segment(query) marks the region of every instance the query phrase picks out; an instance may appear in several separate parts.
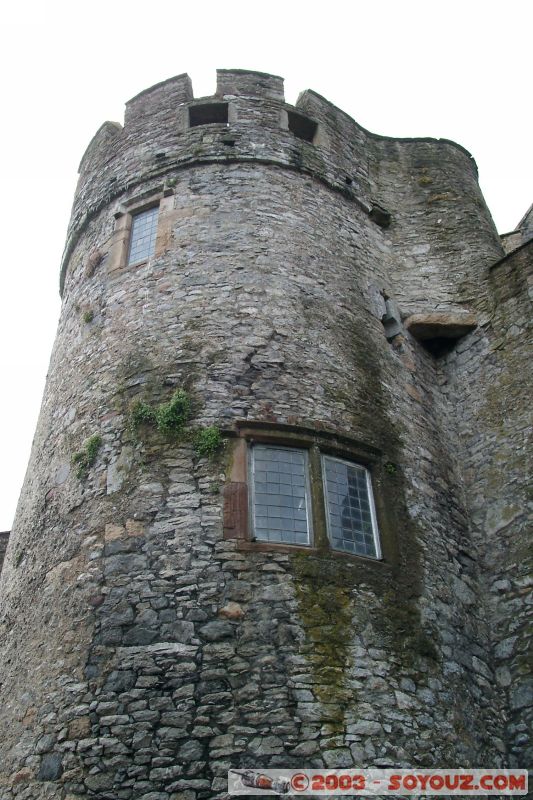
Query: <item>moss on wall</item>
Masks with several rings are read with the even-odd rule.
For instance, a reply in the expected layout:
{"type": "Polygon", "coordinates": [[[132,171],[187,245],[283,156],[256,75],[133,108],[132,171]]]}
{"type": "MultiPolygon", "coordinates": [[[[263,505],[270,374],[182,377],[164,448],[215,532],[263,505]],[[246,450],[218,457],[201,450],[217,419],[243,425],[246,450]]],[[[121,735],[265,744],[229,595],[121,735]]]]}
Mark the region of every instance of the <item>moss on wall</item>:
{"type": "Polygon", "coordinates": [[[314,692],[324,707],[324,712],[334,732],[338,733],[344,731],[344,711],[348,704],[353,708],[356,698],[353,691],[346,684],[346,670],[350,663],[350,648],[353,637],[353,623],[352,588],[348,570],[339,567],[337,563],[324,558],[318,559],[301,552],[291,559],[299,608],[306,636],[303,650],[311,666],[314,692]]]}

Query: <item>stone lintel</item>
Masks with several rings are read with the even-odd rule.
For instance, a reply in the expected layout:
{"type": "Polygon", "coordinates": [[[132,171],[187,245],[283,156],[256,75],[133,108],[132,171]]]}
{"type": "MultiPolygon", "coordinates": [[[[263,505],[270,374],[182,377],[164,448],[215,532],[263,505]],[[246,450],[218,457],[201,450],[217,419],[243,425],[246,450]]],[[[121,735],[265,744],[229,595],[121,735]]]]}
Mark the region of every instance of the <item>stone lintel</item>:
{"type": "Polygon", "coordinates": [[[475,316],[470,313],[451,313],[435,312],[425,314],[421,313],[412,315],[405,319],[404,324],[407,330],[419,341],[438,338],[458,339],[465,335],[477,326],[477,321],[475,316]]]}

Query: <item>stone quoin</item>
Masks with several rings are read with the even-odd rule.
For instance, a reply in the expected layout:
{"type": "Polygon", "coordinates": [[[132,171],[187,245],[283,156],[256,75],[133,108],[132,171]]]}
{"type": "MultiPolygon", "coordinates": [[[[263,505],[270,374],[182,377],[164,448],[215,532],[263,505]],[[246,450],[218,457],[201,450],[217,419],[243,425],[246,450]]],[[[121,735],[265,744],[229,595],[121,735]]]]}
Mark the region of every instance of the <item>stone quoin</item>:
{"type": "Polygon", "coordinates": [[[303,92],[295,107],[285,103],[282,78],[252,71],[218,70],[216,95],[195,100],[188,75],[179,75],[142,92],[126,104],[125,124],[104,122],[82,158],[61,270],[62,311],[32,453],[2,571],[0,603],[0,795],[3,800],[201,800],[226,796],[228,768],[441,767],[524,767],[531,763],[531,630],[528,626],[527,439],[530,428],[528,275],[531,282],[531,219],[502,244],[479,189],[476,166],[469,152],[449,140],[388,138],[370,133],[314,91],[303,92]]]}

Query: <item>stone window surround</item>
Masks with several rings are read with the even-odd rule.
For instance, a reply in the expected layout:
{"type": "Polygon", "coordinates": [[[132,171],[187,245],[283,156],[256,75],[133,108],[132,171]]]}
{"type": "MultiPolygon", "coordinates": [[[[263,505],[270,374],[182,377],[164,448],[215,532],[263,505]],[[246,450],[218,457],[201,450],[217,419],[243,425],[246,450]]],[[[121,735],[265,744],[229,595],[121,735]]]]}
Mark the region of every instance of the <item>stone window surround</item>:
{"type": "Polygon", "coordinates": [[[162,254],[168,246],[172,231],[172,213],[174,202],[172,189],[162,187],[158,190],[141,194],[121,203],[114,213],[115,221],[115,227],[111,239],[108,264],[108,271],[113,272],[117,270],[137,268],[162,254]],[[158,206],[157,232],[154,253],[148,258],[128,265],[128,258],[133,218],[138,213],[158,206]]]}
{"type": "Polygon", "coordinates": [[[236,424],[232,448],[229,479],[224,488],[224,538],[236,541],[238,550],[253,552],[301,552],[358,562],[378,570],[397,562],[397,549],[392,509],[386,504],[382,485],[386,474],[385,461],[381,452],[365,444],[348,438],[288,425],[248,421],[236,424]],[[260,541],[252,539],[249,481],[249,445],[256,443],[268,444],[307,450],[309,455],[313,538],[311,545],[305,545],[260,541]],[[332,549],[327,532],[326,509],[321,464],[321,455],[328,455],[362,465],[370,472],[381,553],[379,559],[332,549]]]}

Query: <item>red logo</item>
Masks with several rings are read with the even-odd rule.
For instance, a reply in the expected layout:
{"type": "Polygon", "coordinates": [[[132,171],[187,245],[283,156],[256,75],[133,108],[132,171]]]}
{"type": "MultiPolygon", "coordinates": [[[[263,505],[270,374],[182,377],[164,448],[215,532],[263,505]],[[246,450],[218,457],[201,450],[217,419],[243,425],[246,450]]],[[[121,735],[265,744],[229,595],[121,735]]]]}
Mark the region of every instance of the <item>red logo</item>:
{"type": "Polygon", "coordinates": [[[304,791],[308,788],[309,784],[309,779],[305,774],[301,773],[297,773],[291,777],[291,786],[294,791],[298,792],[304,791]]]}

